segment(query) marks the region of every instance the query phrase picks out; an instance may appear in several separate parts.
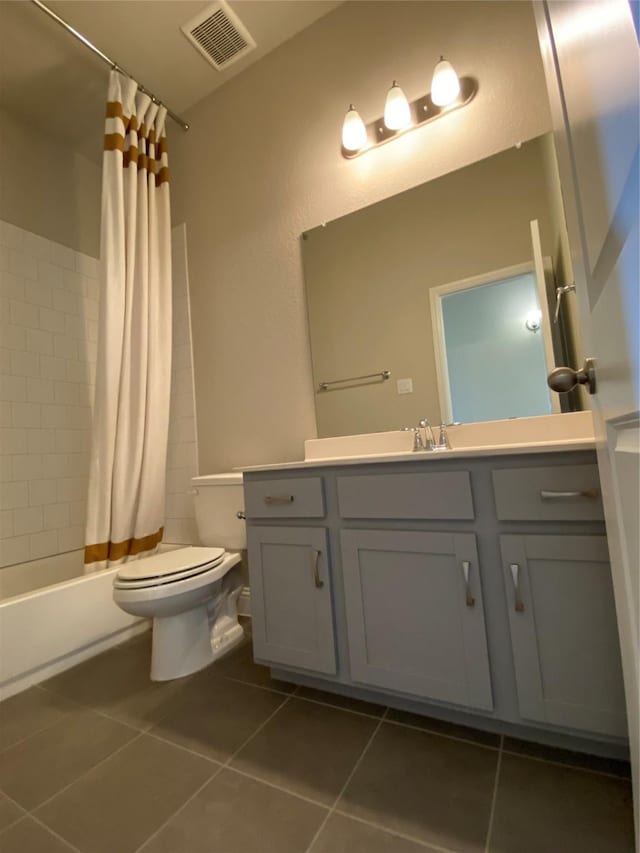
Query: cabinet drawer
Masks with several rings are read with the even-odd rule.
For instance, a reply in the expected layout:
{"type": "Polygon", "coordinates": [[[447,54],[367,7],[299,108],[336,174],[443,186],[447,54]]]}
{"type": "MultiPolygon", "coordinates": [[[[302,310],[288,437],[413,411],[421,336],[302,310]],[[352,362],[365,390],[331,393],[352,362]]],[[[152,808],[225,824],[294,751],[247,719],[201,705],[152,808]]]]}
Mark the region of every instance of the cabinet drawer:
{"type": "Polygon", "coordinates": [[[575,466],[538,467],[496,470],[492,471],[497,514],[499,520],[564,521],[581,521],[604,520],[598,472],[596,464],[575,466]]]}
{"type": "Polygon", "coordinates": [[[397,474],[339,477],[337,481],[340,514],[343,518],[430,519],[473,519],[474,515],[469,472],[431,472],[416,474],[397,474]]]}
{"type": "Polygon", "coordinates": [[[287,518],[298,517],[305,518],[324,517],[325,513],[322,481],[320,477],[307,478],[283,479],[244,483],[245,511],[247,518],[287,518]]]}

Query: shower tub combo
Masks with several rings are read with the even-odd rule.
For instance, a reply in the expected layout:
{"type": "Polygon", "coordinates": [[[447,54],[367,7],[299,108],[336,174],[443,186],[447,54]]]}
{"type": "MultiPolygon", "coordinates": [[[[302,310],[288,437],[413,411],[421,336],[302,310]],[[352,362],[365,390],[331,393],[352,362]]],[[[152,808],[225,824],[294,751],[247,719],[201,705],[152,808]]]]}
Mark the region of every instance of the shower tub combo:
{"type": "Polygon", "coordinates": [[[84,575],[82,549],[47,558],[0,569],[0,700],[19,692],[149,628],[150,622],[127,614],[113,602],[112,586],[118,567],[84,575]]]}

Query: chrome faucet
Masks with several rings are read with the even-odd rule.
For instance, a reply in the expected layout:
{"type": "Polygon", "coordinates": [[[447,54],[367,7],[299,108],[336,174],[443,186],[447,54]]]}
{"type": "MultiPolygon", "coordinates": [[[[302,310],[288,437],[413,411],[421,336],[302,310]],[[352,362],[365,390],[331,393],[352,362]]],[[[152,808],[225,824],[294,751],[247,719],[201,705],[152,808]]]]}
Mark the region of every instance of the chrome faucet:
{"type": "Polygon", "coordinates": [[[416,448],[414,445],[414,449],[433,450],[436,446],[434,434],[430,422],[425,417],[419,420],[417,433],[420,429],[424,431],[424,438],[421,448],[416,448]]]}
{"type": "Polygon", "coordinates": [[[402,427],[406,431],[412,431],[414,436],[413,443],[413,452],[446,450],[451,449],[451,445],[448,436],[445,423],[440,423],[438,440],[436,441],[432,426],[426,417],[419,420],[417,427],[402,427]]]}

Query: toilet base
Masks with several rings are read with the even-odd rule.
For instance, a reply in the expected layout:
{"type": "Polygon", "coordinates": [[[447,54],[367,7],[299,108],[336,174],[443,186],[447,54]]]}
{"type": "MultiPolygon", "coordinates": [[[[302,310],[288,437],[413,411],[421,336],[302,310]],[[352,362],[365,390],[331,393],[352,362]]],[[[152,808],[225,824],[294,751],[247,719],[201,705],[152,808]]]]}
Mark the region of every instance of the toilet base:
{"type": "Polygon", "coordinates": [[[152,653],[150,677],[152,681],[165,681],[187,676],[209,665],[214,660],[207,606],[206,603],[189,611],[172,616],[154,618],[152,632],[152,653]]]}
{"type": "Polygon", "coordinates": [[[208,608],[206,604],[186,613],[154,619],[152,631],[152,653],[150,677],[152,681],[166,681],[188,676],[206,667],[241,643],[244,637],[244,629],[240,624],[228,617],[223,618],[213,634],[210,625],[208,608]]]}

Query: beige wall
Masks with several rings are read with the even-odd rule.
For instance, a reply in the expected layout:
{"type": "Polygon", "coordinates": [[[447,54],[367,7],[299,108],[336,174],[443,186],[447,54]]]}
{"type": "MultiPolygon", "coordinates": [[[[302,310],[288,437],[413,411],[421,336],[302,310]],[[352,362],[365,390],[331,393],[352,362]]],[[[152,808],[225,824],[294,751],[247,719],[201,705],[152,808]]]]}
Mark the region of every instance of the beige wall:
{"type": "Polygon", "coordinates": [[[536,219],[540,221],[543,254],[550,255],[555,242],[545,181],[544,158],[545,136],[508,150],[307,233],[303,248],[315,384],[326,379],[362,375],[386,368],[392,371],[391,381],[329,392],[316,392],[316,412],[319,437],[389,430],[416,424],[422,416],[437,424],[441,417],[437,386],[429,289],[533,260],[529,221],[536,219]],[[396,379],[412,378],[413,394],[397,395],[396,379]]]}
{"type": "Polygon", "coordinates": [[[187,116],[192,126],[188,134],[172,133],[170,153],[173,175],[174,222],[187,221],[201,471],[225,470],[231,466],[301,458],[304,439],[315,436],[314,404],[299,235],[303,231],[485,157],[549,130],[550,120],[532,10],[525,2],[356,2],[344,4],[192,109],[187,116]],[[441,52],[451,59],[459,73],[476,76],[480,92],[468,107],[352,162],[340,155],[340,133],[343,115],[352,100],[366,120],[380,115],[386,91],[394,77],[400,81],[410,99],[428,90],[432,68],[441,52]]]}
{"type": "Polygon", "coordinates": [[[101,168],[86,158],[68,149],[56,139],[24,124],[5,110],[0,110],[0,219],[78,252],[97,257],[99,250],[101,168]]]}

